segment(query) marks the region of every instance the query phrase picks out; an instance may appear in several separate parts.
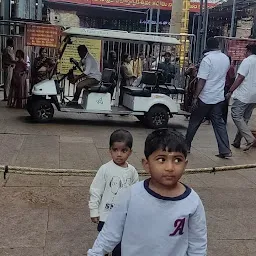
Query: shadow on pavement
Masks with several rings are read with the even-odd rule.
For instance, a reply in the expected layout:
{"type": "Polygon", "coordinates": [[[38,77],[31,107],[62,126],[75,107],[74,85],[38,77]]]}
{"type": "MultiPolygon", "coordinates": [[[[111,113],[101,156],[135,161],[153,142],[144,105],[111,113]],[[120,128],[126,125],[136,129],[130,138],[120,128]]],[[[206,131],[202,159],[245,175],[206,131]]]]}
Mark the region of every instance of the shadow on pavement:
{"type": "MultiPolygon", "coordinates": [[[[92,126],[90,125],[101,126],[107,126],[135,128],[143,128],[143,127],[148,130],[150,130],[150,129],[143,126],[139,121],[133,120],[125,120],[126,118],[125,116],[122,120],[112,119],[75,119],[67,117],[68,118],[54,118],[50,123],[49,121],[48,125],[53,125],[51,124],[58,125],[85,125],[92,126]]],[[[40,123],[36,123],[30,116],[18,116],[17,119],[22,122],[36,125],[40,125],[40,123]]],[[[176,124],[169,123],[169,128],[180,131],[185,131],[186,127],[180,124],[174,123],[176,124]]]]}

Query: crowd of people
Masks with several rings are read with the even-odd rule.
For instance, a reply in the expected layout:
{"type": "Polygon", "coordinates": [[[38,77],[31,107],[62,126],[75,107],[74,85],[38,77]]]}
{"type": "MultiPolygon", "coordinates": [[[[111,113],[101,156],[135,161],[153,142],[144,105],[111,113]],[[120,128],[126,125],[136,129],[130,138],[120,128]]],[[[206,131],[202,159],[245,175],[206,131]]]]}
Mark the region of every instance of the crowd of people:
{"type": "Polygon", "coordinates": [[[237,72],[237,76],[235,76],[235,70],[231,59],[219,50],[219,43],[217,39],[213,38],[209,38],[207,42],[207,49],[197,71],[195,66],[190,68],[187,72],[190,76],[189,90],[192,92],[190,97],[191,115],[186,135],[186,139],[190,153],[191,144],[196,133],[202,122],[207,118],[212,122],[213,127],[218,145],[219,153],[217,156],[221,158],[228,158],[233,156],[230,147],[229,138],[226,126],[227,122],[228,110],[231,96],[234,100],[231,108],[231,116],[237,128],[237,134],[232,144],[236,148],[240,148],[242,137],[247,141],[243,151],[247,151],[256,144],[256,140],[249,128],[248,124],[256,104],[256,44],[249,44],[246,48],[246,55],[237,72]]]}
{"type": "Polygon", "coordinates": [[[26,104],[28,95],[32,85],[44,80],[48,78],[55,64],[53,60],[47,56],[47,51],[44,47],[39,50],[39,56],[35,58],[32,68],[30,65],[30,61],[29,59],[22,50],[17,50],[15,53],[14,46],[14,42],[12,38],[8,38],[6,42],[6,48],[3,49],[2,54],[2,62],[4,82],[4,101],[7,101],[7,106],[14,108],[24,108],[26,104]]]}
{"type": "MultiPolygon", "coordinates": [[[[98,85],[100,83],[102,76],[99,65],[94,57],[90,53],[85,45],[80,45],[77,50],[80,57],[80,62],[83,73],[80,75],[73,75],[69,76],[69,80],[71,84],[76,84],[76,89],[73,100],[67,103],[67,106],[72,107],[80,107],[78,103],[82,90],[98,85]]],[[[129,53],[123,53],[121,56],[121,64],[120,68],[121,82],[121,92],[123,86],[138,86],[142,78],[142,72],[151,70],[154,68],[153,59],[145,58],[143,54],[141,53],[132,57],[129,53]]],[[[162,70],[165,82],[170,83],[174,78],[177,71],[177,67],[175,67],[171,53],[167,52],[163,55],[163,61],[158,63],[158,69],[162,70]]],[[[114,71],[115,75],[115,80],[119,79],[118,78],[118,73],[119,65],[116,51],[110,51],[108,54],[108,58],[104,58],[103,63],[103,69],[110,69],[114,71]]]]}
{"type": "MultiPolygon", "coordinates": [[[[237,134],[232,144],[236,148],[240,148],[242,138],[245,138],[246,142],[245,151],[255,145],[255,138],[248,126],[249,121],[256,104],[256,72],[254,72],[256,65],[256,46],[252,44],[247,46],[246,51],[246,57],[241,64],[236,75],[232,59],[220,51],[218,40],[214,38],[210,38],[207,42],[207,48],[204,52],[200,65],[193,65],[189,67],[185,73],[189,78],[189,85],[186,89],[188,95],[185,98],[187,109],[191,114],[188,128],[186,136],[186,140],[190,150],[193,139],[202,122],[208,120],[212,123],[217,140],[219,152],[218,157],[227,158],[232,156],[226,125],[231,94],[234,99],[231,109],[231,116],[238,130],[237,134]]],[[[39,56],[34,60],[31,71],[28,59],[22,50],[14,51],[13,39],[9,38],[6,47],[3,51],[2,59],[4,78],[4,99],[10,107],[22,108],[26,105],[26,101],[30,88],[27,81],[28,74],[31,73],[30,81],[32,85],[44,80],[48,78],[55,65],[54,61],[47,56],[47,50],[42,47],[39,51],[39,56]]],[[[122,60],[120,69],[121,79],[121,86],[132,86],[140,83],[143,71],[154,69],[154,65],[163,72],[165,83],[171,84],[178,70],[175,56],[172,53],[166,52],[158,59],[147,58],[141,53],[132,57],[127,53],[122,53],[122,60]]],[[[82,61],[80,61],[83,71],[82,75],[69,77],[70,82],[77,85],[73,100],[66,105],[78,106],[78,100],[83,89],[97,85],[100,83],[102,76],[99,65],[93,56],[89,52],[85,45],[80,45],[77,50],[82,61]]],[[[103,68],[113,69],[118,72],[118,60],[116,51],[110,51],[107,59],[104,59],[103,68]]]]}

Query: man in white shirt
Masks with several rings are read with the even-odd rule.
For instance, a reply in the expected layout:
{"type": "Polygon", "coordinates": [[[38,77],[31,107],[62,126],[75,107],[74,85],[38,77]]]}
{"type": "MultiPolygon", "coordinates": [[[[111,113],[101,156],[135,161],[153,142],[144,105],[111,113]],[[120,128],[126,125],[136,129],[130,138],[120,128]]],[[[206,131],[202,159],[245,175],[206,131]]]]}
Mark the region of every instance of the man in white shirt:
{"type": "Polygon", "coordinates": [[[246,57],[241,64],[239,68],[237,77],[234,83],[231,87],[228,94],[225,97],[229,98],[233,92],[234,101],[231,110],[232,119],[237,127],[238,131],[236,135],[235,139],[232,145],[236,148],[240,148],[241,141],[244,136],[247,144],[243,151],[249,150],[256,142],[255,138],[249,128],[248,123],[250,119],[254,109],[256,106],[256,45],[247,45],[246,57]]]}
{"type": "Polygon", "coordinates": [[[209,117],[212,123],[218,145],[219,153],[216,157],[227,158],[232,156],[229,144],[229,140],[225,123],[223,119],[223,109],[225,97],[224,94],[225,81],[227,72],[230,66],[229,58],[219,50],[219,43],[217,39],[213,38],[209,38],[207,42],[207,52],[200,65],[199,71],[197,76],[198,80],[197,88],[193,99],[191,116],[186,136],[186,141],[190,150],[191,144],[197,131],[205,117],[209,117]]]}
{"type": "Polygon", "coordinates": [[[92,55],[89,53],[87,48],[85,45],[81,45],[79,46],[78,47],[78,52],[81,59],[81,63],[83,71],[82,75],[77,76],[70,80],[70,82],[74,84],[78,82],[74,96],[73,100],[66,105],[72,106],[70,105],[77,105],[81,93],[84,88],[88,88],[99,84],[101,80],[101,73],[99,67],[99,65],[92,55]]]}

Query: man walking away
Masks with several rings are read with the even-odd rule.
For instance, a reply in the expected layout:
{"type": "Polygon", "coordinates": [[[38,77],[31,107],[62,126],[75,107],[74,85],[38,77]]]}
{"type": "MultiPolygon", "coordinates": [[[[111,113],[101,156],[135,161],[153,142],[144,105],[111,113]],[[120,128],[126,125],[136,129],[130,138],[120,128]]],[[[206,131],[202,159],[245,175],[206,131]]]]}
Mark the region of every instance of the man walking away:
{"type": "Polygon", "coordinates": [[[14,43],[12,38],[8,38],[6,43],[6,47],[3,51],[2,60],[3,69],[4,79],[4,101],[7,101],[9,93],[11,82],[13,74],[14,64],[16,63],[14,49],[14,43]]]}
{"type": "Polygon", "coordinates": [[[186,136],[186,141],[190,150],[191,144],[196,133],[202,122],[207,115],[210,118],[218,144],[219,154],[215,156],[222,158],[227,158],[233,156],[230,149],[228,136],[225,123],[223,119],[223,107],[225,98],[224,96],[225,78],[230,65],[229,58],[219,50],[219,44],[216,38],[209,38],[207,42],[207,52],[200,65],[198,75],[198,82],[192,105],[192,110],[189,125],[186,136]]]}
{"type": "Polygon", "coordinates": [[[246,57],[241,64],[238,71],[238,75],[234,83],[231,87],[228,94],[225,97],[230,98],[233,92],[234,101],[231,108],[231,115],[234,122],[238,130],[234,141],[232,145],[236,148],[240,148],[242,138],[244,137],[247,143],[246,147],[244,148],[244,152],[250,149],[256,142],[255,138],[249,128],[248,123],[251,117],[253,110],[256,106],[256,45],[247,45],[246,57]]]}

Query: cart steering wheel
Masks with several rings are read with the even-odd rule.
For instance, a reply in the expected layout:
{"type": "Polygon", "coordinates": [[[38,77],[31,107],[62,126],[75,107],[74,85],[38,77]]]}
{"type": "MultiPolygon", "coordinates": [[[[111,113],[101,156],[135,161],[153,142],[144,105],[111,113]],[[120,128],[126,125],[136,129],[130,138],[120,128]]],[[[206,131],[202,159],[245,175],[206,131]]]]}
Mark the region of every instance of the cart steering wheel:
{"type": "Polygon", "coordinates": [[[79,68],[77,69],[83,73],[83,71],[79,64],[80,63],[73,58],[70,58],[70,62],[74,64],[76,67],[77,68],[79,68]]]}

